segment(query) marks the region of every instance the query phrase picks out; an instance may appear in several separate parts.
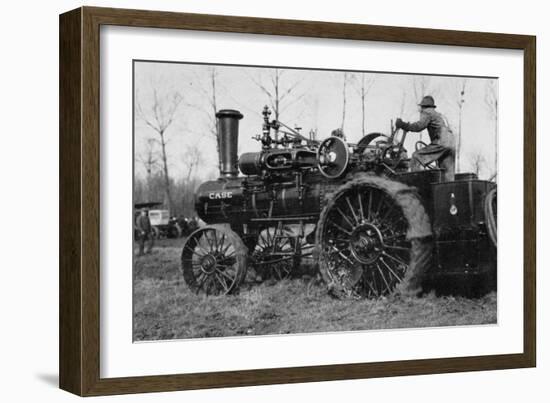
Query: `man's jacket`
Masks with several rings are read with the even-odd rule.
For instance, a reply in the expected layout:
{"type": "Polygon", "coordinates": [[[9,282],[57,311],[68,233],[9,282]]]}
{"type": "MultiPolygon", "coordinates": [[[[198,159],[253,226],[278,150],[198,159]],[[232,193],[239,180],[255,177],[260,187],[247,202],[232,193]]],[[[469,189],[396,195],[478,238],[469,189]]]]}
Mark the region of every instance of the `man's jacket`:
{"type": "Polygon", "coordinates": [[[420,119],[416,122],[403,124],[403,129],[407,131],[418,132],[427,129],[432,144],[438,144],[453,149],[455,148],[454,135],[449,127],[445,117],[433,108],[424,108],[420,113],[420,119]]]}
{"type": "Polygon", "coordinates": [[[140,215],[137,219],[137,227],[140,231],[148,233],[151,231],[151,224],[149,218],[150,217],[140,215]]]}

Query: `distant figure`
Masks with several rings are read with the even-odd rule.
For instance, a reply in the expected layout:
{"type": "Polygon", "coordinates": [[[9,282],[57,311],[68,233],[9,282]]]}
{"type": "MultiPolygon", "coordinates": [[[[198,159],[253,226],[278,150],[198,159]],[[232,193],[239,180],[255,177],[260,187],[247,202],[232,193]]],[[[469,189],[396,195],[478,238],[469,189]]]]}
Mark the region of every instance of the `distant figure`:
{"type": "Polygon", "coordinates": [[[154,239],[152,231],[152,227],[150,221],[147,210],[143,209],[138,217],[136,222],[136,226],[138,230],[139,236],[139,251],[138,255],[141,256],[145,253],[151,253],[153,248],[154,243],[154,239]],[[145,245],[146,241],[149,241],[148,248],[145,252],[145,245]]]}
{"type": "Polygon", "coordinates": [[[206,226],[206,221],[205,223],[202,219],[197,216],[196,215],[194,219],[198,227],[202,227],[206,226]]]}
{"type": "Polygon", "coordinates": [[[331,133],[331,136],[338,137],[345,141],[346,141],[346,138],[342,128],[336,128],[338,129],[334,129],[331,133]]]}
{"type": "Polygon", "coordinates": [[[195,218],[191,217],[193,218],[187,219],[188,229],[189,234],[197,229],[198,229],[198,224],[195,219],[195,218]]]}
{"type": "Polygon", "coordinates": [[[417,132],[427,129],[431,142],[429,145],[414,152],[411,159],[411,171],[417,171],[422,170],[425,166],[433,162],[437,162],[439,167],[444,169],[445,181],[453,181],[455,174],[455,139],[445,117],[435,110],[436,107],[433,96],[424,96],[419,105],[420,119],[416,122],[411,123],[405,122],[400,118],[396,119],[396,128],[401,128],[406,131],[417,132]]]}

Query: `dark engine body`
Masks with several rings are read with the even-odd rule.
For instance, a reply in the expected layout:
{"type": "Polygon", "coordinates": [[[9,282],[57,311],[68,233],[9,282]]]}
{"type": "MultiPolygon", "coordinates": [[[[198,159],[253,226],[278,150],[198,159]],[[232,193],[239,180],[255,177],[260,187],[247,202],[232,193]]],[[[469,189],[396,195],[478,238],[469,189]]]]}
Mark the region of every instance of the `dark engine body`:
{"type": "MultiPolygon", "coordinates": [[[[270,222],[302,223],[316,223],[327,199],[345,180],[329,180],[317,173],[311,172],[301,176],[283,175],[268,181],[259,176],[224,178],[203,183],[196,192],[196,209],[199,217],[209,224],[220,223],[229,223],[233,229],[245,238],[247,232],[254,233],[270,222]]],[[[454,182],[443,182],[443,173],[437,170],[419,172],[398,174],[393,179],[416,188],[427,212],[431,218],[434,237],[435,255],[432,276],[469,274],[482,273],[494,269],[491,265],[495,258],[487,235],[483,205],[483,201],[487,194],[496,184],[478,179],[473,175],[458,176],[454,182]]]]}
{"type": "Polygon", "coordinates": [[[226,223],[244,239],[251,237],[267,225],[276,225],[282,222],[287,225],[317,224],[321,212],[331,194],[353,177],[358,172],[367,172],[403,183],[415,189],[431,221],[434,245],[434,256],[431,274],[435,277],[442,275],[480,274],[495,269],[496,257],[487,234],[485,213],[483,209],[484,201],[489,191],[496,187],[495,183],[478,179],[475,174],[456,174],[455,181],[445,183],[442,169],[434,169],[417,172],[409,172],[406,162],[401,161],[403,150],[399,150],[398,160],[393,169],[380,169],[381,164],[371,165],[369,159],[361,159],[361,147],[354,148],[346,159],[347,169],[344,174],[336,178],[326,177],[317,168],[319,155],[309,147],[301,145],[272,147],[263,140],[263,151],[242,154],[239,160],[236,154],[236,134],[235,122],[243,116],[234,111],[221,111],[218,117],[218,127],[221,144],[229,144],[230,152],[225,152],[220,179],[202,183],[194,196],[198,216],[208,224],[226,223]]]}
{"type": "Polygon", "coordinates": [[[200,217],[207,223],[229,223],[235,226],[245,223],[253,225],[253,223],[279,219],[316,221],[320,212],[322,195],[330,189],[330,185],[317,178],[317,181],[308,182],[300,185],[293,181],[271,181],[267,183],[256,176],[246,178],[224,178],[203,183],[199,188],[196,195],[196,208],[200,217]]]}

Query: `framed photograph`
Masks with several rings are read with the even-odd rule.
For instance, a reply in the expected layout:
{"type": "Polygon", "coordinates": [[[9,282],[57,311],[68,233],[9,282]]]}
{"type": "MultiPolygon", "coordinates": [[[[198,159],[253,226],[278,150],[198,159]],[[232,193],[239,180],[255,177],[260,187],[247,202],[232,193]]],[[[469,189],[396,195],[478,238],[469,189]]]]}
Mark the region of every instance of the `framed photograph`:
{"type": "Polygon", "coordinates": [[[535,36],[84,7],[60,15],[60,388],[84,396],[532,367],[536,364],[535,283],[536,198],[535,121],[535,36]]]}

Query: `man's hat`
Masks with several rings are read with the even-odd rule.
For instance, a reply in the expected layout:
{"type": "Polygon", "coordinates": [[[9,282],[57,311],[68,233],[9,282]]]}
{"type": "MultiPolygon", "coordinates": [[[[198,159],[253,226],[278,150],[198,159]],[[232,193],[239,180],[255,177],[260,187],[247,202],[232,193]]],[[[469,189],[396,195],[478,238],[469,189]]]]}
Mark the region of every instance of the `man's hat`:
{"type": "Polygon", "coordinates": [[[422,100],[418,105],[422,107],[431,107],[435,108],[436,106],[433,97],[428,95],[423,97],[422,100]]]}
{"type": "Polygon", "coordinates": [[[337,136],[335,137],[345,138],[345,136],[342,128],[336,128],[338,129],[334,129],[331,133],[331,136],[337,136]]]}

